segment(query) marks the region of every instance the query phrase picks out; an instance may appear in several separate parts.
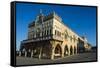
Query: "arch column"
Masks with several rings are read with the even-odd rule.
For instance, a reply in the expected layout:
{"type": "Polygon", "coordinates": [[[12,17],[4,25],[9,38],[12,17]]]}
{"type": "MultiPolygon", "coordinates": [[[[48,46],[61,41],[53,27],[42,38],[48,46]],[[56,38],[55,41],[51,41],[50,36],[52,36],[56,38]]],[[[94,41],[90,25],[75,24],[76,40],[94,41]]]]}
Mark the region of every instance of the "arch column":
{"type": "Polygon", "coordinates": [[[51,50],[51,58],[53,61],[54,57],[54,47],[52,47],[51,50]]]}
{"type": "Polygon", "coordinates": [[[33,49],[31,52],[31,59],[33,56],[33,49]]]}
{"type": "Polygon", "coordinates": [[[75,47],[76,49],[75,54],[77,54],[77,46],[75,47]]]}
{"type": "Polygon", "coordinates": [[[40,48],[39,59],[41,59],[42,51],[42,45],[40,48]]]}
{"type": "Polygon", "coordinates": [[[70,47],[68,47],[68,56],[70,56],[70,47]]]}
{"type": "Polygon", "coordinates": [[[72,55],[74,55],[74,50],[75,52],[74,47],[74,45],[72,48],[72,55]]]}
{"type": "Polygon", "coordinates": [[[64,56],[66,56],[67,54],[67,57],[69,53],[68,46],[69,45],[65,45],[64,48],[64,56]]]}
{"type": "Polygon", "coordinates": [[[21,56],[21,51],[19,51],[19,56],[21,56]]]}
{"type": "Polygon", "coordinates": [[[62,51],[61,57],[63,58],[64,56],[64,48],[63,46],[62,51]]]}
{"type": "Polygon", "coordinates": [[[25,57],[27,57],[27,51],[25,51],[25,57]]]}
{"type": "Polygon", "coordinates": [[[54,58],[54,51],[55,41],[50,41],[51,47],[50,59],[53,60],[54,58]]]}

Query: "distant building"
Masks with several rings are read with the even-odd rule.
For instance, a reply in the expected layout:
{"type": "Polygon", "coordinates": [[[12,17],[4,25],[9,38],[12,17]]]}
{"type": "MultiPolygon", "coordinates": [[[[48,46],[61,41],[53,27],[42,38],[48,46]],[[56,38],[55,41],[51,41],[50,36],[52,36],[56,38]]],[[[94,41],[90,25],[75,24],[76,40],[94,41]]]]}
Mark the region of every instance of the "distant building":
{"type": "Polygon", "coordinates": [[[23,56],[30,57],[38,57],[39,59],[42,58],[47,58],[54,59],[56,57],[61,57],[68,56],[83,52],[91,50],[91,47],[87,41],[85,37],[84,38],[79,36],[63,23],[61,18],[54,12],[51,13],[47,15],[46,16],[42,14],[42,12],[40,12],[40,13],[36,18],[36,20],[29,24],[28,29],[28,38],[25,40],[21,41],[20,51],[19,55],[20,53],[20,56],[25,55],[23,56]]]}

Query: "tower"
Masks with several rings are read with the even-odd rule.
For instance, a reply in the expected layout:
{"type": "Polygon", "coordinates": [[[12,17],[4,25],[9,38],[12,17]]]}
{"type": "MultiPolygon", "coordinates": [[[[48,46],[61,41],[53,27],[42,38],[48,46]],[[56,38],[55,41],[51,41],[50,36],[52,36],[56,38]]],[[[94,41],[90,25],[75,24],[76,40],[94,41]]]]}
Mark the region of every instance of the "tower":
{"type": "Polygon", "coordinates": [[[35,22],[35,24],[39,24],[43,23],[43,20],[44,16],[42,12],[42,9],[40,9],[39,15],[37,15],[35,22]]]}

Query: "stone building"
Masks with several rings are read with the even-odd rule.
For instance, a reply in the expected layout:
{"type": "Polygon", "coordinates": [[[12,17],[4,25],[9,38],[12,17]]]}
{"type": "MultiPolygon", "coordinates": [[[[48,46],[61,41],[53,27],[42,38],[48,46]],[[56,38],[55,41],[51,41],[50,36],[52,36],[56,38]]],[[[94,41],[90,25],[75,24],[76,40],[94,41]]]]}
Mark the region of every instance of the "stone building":
{"type": "Polygon", "coordinates": [[[48,58],[52,59],[60,57],[68,56],[83,52],[88,51],[91,49],[91,44],[90,46],[85,37],[81,37],[79,36],[68,27],[69,26],[64,25],[63,21],[62,21],[61,17],[60,17],[54,12],[51,13],[47,15],[44,15],[41,11],[38,16],[37,14],[36,20],[35,18],[35,21],[34,21],[28,25],[28,38],[25,40],[21,41],[19,56],[32,57],[38,57],[39,59],[44,58],[48,58]]]}

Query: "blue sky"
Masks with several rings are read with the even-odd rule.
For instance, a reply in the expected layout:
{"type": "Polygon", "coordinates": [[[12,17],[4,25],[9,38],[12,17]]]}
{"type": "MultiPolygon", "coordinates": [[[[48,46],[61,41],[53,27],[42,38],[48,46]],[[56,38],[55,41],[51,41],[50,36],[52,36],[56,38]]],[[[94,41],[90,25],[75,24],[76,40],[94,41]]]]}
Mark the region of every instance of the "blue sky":
{"type": "Polygon", "coordinates": [[[46,15],[54,11],[61,17],[64,23],[65,24],[69,27],[80,36],[86,35],[84,36],[86,36],[88,41],[94,46],[96,45],[96,7],[87,7],[73,6],[69,6],[53,5],[41,4],[37,4],[21,3],[16,3],[16,34],[17,32],[16,37],[16,46],[17,50],[18,50],[20,46],[20,42],[23,40],[27,39],[28,31],[28,24],[35,20],[37,15],[39,14],[40,10],[41,9],[42,9],[42,13],[45,15],[46,15]]]}

